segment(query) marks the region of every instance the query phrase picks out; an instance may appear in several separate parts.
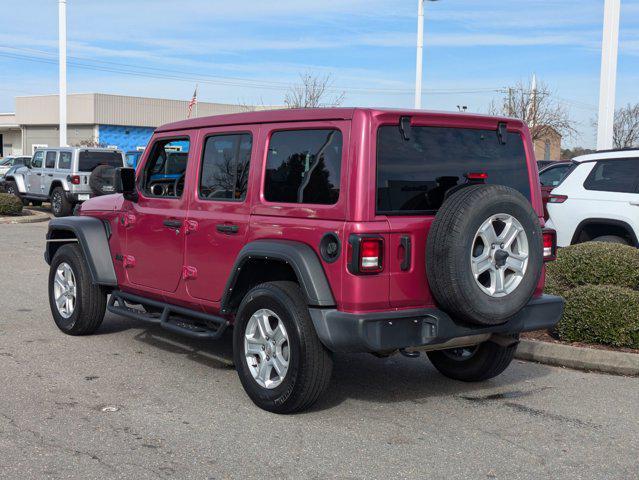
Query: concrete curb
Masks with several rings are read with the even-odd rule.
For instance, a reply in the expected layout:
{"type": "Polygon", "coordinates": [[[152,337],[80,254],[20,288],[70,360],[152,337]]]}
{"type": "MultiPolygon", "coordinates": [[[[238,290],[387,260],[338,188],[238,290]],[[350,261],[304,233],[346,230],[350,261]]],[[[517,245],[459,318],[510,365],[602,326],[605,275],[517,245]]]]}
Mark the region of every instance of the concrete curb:
{"type": "Polygon", "coordinates": [[[27,216],[21,216],[0,218],[0,224],[16,224],[33,223],[42,222],[50,220],[51,216],[44,212],[25,208],[24,210],[28,210],[31,214],[27,216]]]}
{"type": "Polygon", "coordinates": [[[572,346],[555,343],[523,339],[519,343],[515,356],[516,358],[558,366],[562,366],[577,369],[610,373],[620,375],[639,376],[639,354],[572,346]]]}

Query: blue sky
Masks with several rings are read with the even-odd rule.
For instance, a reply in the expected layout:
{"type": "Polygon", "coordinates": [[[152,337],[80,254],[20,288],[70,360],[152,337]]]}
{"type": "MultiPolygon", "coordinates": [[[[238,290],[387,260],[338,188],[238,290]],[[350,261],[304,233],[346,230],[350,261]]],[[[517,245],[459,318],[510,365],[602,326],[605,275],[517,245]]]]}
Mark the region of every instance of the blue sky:
{"type": "MultiPolygon", "coordinates": [[[[68,0],[69,52],[69,92],[97,92],[188,99],[199,81],[201,101],[281,104],[288,85],[296,81],[301,71],[332,75],[336,92],[345,91],[345,105],[411,107],[413,100],[417,0],[238,0],[234,1],[202,0],[163,1],[159,0],[68,0]]],[[[470,111],[485,112],[498,90],[535,74],[546,83],[577,124],[579,134],[564,144],[594,146],[593,120],[597,112],[603,0],[442,0],[426,4],[423,107],[428,109],[455,110],[457,105],[467,105],[470,111]]],[[[14,111],[14,96],[51,93],[57,91],[57,0],[4,0],[0,39],[0,111],[14,111]]],[[[618,71],[617,105],[639,102],[639,1],[622,0],[621,40],[618,71]]]]}

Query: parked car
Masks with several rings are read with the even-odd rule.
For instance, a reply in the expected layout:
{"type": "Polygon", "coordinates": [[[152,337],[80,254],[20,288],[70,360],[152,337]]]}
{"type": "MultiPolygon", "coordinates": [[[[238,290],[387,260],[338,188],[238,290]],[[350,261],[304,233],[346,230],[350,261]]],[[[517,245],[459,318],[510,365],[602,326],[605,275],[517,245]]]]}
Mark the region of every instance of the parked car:
{"type": "Polygon", "coordinates": [[[144,152],[143,150],[135,150],[131,151],[128,151],[125,153],[126,165],[127,166],[134,169],[136,168],[138,163],[144,152]]]}
{"type": "Polygon", "coordinates": [[[566,162],[554,162],[539,171],[539,179],[541,187],[542,199],[544,207],[544,218],[548,220],[548,214],[546,206],[551,191],[560,184],[563,179],[567,176],[570,171],[576,164],[571,161],[566,162]]]}
{"type": "Polygon", "coordinates": [[[554,258],[554,232],[542,229],[543,211],[527,127],[520,120],[469,115],[356,108],[265,111],[200,118],[157,128],[136,172],[129,168],[120,169],[119,195],[109,195],[85,201],[75,216],[50,221],[45,256],[50,266],[49,295],[53,319],[62,331],[73,336],[93,333],[100,325],[106,311],[159,325],[171,331],[202,339],[217,339],[232,325],[234,360],[242,385],[255,404],[269,411],[285,413],[308,409],[329,385],[333,352],[366,352],[385,357],[397,352],[414,358],[424,351],[441,374],[461,381],[482,381],[500,374],[511,363],[521,331],[553,328],[562,314],[563,299],[543,294],[543,262],[554,258]],[[179,143],[184,160],[173,183],[154,177],[179,143]]]}
{"type": "Polygon", "coordinates": [[[115,168],[124,166],[124,158],[122,152],[112,149],[66,147],[41,149],[36,150],[27,169],[17,169],[12,175],[7,175],[5,180],[9,188],[14,190],[26,202],[36,202],[51,201],[53,215],[57,217],[70,215],[75,205],[95,196],[114,192],[115,168]]]}
{"type": "Polygon", "coordinates": [[[27,156],[14,156],[10,157],[5,157],[2,159],[0,159],[0,178],[4,177],[9,169],[14,166],[18,165],[19,166],[24,166],[29,162],[31,157],[27,156]]]}
{"type": "Polygon", "coordinates": [[[553,164],[558,163],[558,161],[552,160],[538,160],[537,163],[538,170],[540,170],[548,166],[553,164]]]}
{"type": "Polygon", "coordinates": [[[549,217],[548,225],[557,231],[558,246],[566,246],[587,241],[598,241],[620,243],[636,246],[639,230],[639,149],[629,149],[594,153],[573,158],[574,165],[568,174],[549,196],[547,206],[549,217]]]}

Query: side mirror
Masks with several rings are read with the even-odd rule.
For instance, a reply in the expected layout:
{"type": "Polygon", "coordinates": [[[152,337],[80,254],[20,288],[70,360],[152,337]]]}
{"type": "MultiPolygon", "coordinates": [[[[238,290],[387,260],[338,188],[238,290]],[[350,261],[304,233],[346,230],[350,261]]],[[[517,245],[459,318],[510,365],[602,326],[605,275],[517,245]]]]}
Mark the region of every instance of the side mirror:
{"type": "Polygon", "coordinates": [[[117,193],[122,193],[125,199],[135,202],[138,200],[138,196],[135,181],[135,169],[126,167],[120,167],[116,169],[115,188],[117,193]]]}

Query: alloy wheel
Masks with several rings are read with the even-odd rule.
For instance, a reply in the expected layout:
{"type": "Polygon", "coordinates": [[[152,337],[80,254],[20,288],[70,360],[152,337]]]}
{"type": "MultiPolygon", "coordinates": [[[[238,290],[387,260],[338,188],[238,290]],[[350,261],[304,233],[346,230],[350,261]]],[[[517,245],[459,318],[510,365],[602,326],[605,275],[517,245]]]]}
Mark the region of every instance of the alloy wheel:
{"type": "Polygon", "coordinates": [[[250,372],[254,380],[263,388],[272,389],[280,385],[284,380],[288,370],[290,359],[290,347],[288,334],[282,321],[276,313],[268,309],[260,309],[253,314],[247,323],[244,338],[244,355],[250,372]]]}
{"type": "Polygon", "coordinates": [[[54,278],[54,297],[56,306],[61,316],[65,318],[70,318],[75,309],[77,296],[77,288],[76,279],[73,271],[68,263],[63,262],[58,265],[54,278]]]}
{"type": "Polygon", "coordinates": [[[491,216],[483,222],[477,231],[473,241],[470,259],[473,276],[477,284],[484,293],[492,297],[503,297],[513,292],[521,282],[527,270],[529,254],[528,238],[522,225],[514,216],[507,214],[497,214],[491,216]]]}

